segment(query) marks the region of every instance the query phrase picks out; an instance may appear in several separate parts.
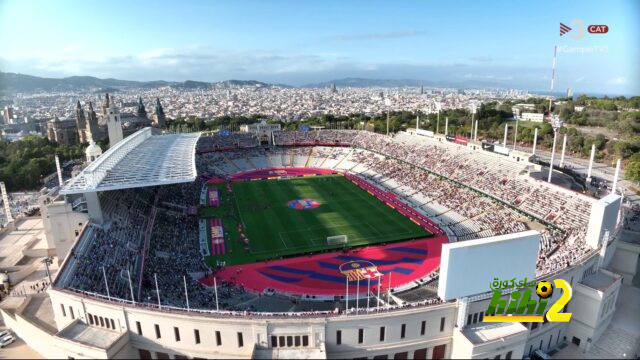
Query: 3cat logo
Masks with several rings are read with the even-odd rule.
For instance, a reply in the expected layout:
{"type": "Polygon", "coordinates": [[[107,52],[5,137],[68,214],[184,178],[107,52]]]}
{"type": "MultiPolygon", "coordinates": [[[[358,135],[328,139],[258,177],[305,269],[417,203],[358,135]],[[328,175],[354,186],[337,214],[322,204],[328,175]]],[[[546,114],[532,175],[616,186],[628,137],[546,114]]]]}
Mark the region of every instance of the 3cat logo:
{"type": "MultiPolygon", "coordinates": [[[[585,23],[580,19],[573,19],[570,24],[574,27],[571,27],[561,22],[560,25],[560,37],[572,31],[571,37],[575,40],[581,40],[585,35],[585,23]]],[[[586,30],[591,34],[604,34],[608,33],[609,29],[608,25],[589,25],[586,30]]]]}

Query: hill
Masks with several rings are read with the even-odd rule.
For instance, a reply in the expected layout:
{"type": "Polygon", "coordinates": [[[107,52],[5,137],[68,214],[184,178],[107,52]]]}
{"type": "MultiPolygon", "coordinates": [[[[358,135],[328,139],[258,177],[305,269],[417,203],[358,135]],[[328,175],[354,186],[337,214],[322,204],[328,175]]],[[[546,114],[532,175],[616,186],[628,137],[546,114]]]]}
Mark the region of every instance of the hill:
{"type": "Polygon", "coordinates": [[[150,81],[138,81],[124,80],[109,78],[105,79],[89,76],[74,76],[62,78],[47,78],[15,73],[0,72],[0,92],[12,93],[23,92],[48,91],[83,90],[110,89],[114,90],[125,88],[153,88],[169,86],[181,89],[205,89],[218,87],[229,88],[227,87],[250,86],[266,87],[277,86],[285,86],[287,85],[272,84],[251,80],[229,80],[218,82],[205,82],[189,80],[182,82],[171,82],[162,80],[150,81]]]}

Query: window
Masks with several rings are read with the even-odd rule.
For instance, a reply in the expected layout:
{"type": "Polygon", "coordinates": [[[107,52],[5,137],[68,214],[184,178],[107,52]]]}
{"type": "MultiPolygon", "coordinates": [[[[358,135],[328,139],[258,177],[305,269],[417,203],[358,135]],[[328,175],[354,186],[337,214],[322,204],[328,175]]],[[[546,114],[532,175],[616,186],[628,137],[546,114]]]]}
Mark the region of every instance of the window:
{"type": "Polygon", "coordinates": [[[394,356],[394,360],[401,360],[408,359],[408,352],[399,352],[401,353],[396,353],[394,356]]]}
{"type": "Polygon", "coordinates": [[[156,352],[156,358],[159,359],[166,360],[170,359],[169,355],[166,353],[160,352],[156,352]]]}
{"type": "Polygon", "coordinates": [[[70,305],[69,308],[69,310],[71,318],[74,319],[75,319],[75,315],[74,314],[73,309],[70,305]]]}
{"type": "Polygon", "coordinates": [[[361,344],[363,343],[364,331],[364,329],[360,328],[358,331],[358,343],[361,344]]]}
{"type": "Polygon", "coordinates": [[[472,321],[472,316],[474,315],[470,314],[469,313],[467,320],[467,325],[470,325],[472,321]]]}
{"type": "Polygon", "coordinates": [[[155,334],[157,339],[160,339],[161,338],[161,334],[159,325],[157,324],[153,325],[155,326],[155,334]]]}
{"type": "Polygon", "coordinates": [[[375,360],[386,360],[388,359],[388,355],[384,354],[382,355],[377,355],[372,358],[375,360]]]}
{"type": "Polygon", "coordinates": [[[417,360],[422,360],[427,358],[427,348],[423,348],[421,349],[415,350],[413,358],[417,360]]]}
{"type": "Polygon", "coordinates": [[[184,358],[184,360],[188,359],[188,357],[184,355],[175,354],[174,357],[174,359],[179,360],[183,360],[184,358]]]}
{"type": "Polygon", "coordinates": [[[60,304],[61,306],[62,313],[65,318],[66,316],[66,312],[63,304],[60,304]]]}
{"type": "Polygon", "coordinates": [[[142,359],[152,359],[151,353],[147,350],[141,349],[139,349],[139,358],[142,359]]]}
{"type": "Polygon", "coordinates": [[[293,336],[287,336],[286,341],[287,339],[287,347],[292,347],[293,345],[293,336]]]}
{"type": "Polygon", "coordinates": [[[200,342],[200,334],[198,329],[194,329],[194,332],[195,344],[200,344],[201,340],[200,342]]]}
{"type": "Polygon", "coordinates": [[[113,319],[110,319],[111,327],[111,328],[115,330],[115,323],[113,319]]]}
{"type": "Polygon", "coordinates": [[[108,318],[104,318],[105,323],[105,327],[108,328],[110,328],[109,320],[108,318]]]}
{"type": "Polygon", "coordinates": [[[279,345],[280,347],[284,347],[285,345],[285,336],[279,336],[279,345]]]}
{"type": "Polygon", "coordinates": [[[89,313],[87,313],[87,315],[89,322],[90,325],[94,325],[93,318],[93,316],[89,313]]]}
{"type": "Polygon", "coordinates": [[[136,326],[138,335],[142,335],[143,333],[142,334],[141,323],[138,321],[136,321],[136,326]]]}
{"type": "Polygon", "coordinates": [[[100,326],[102,327],[106,326],[104,324],[104,319],[103,317],[99,317],[100,322],[100,326]]]}
{"type": "Polygon", "coordinates": [[[402,339],[404,339],[406,334],[406,324],[402,324],[401,326],[401,330],[400,337],[402,339]]]}
{"type": "Polygon", "coordinates": [[[426,329],[426,322],[424,319],[421,323],[421,328],[420,333],[421,335],[425,335],[426,329]]]}
{"type": "Polygon", "coordinates": [[[341,345],[342,336],[341,335],[341,330],[337,330],[336,333],[336,343],[337,345],[341,345]]]}
{"type": "Polygon", "coordinates": [[[441,317],[440,328],[440,332],[443,332],[444,331],[445,323],[445,317],[441,317]]]}
{"type": "Polygon", "coordinates": [[[572,343],[578,346],[580,345],[581,341],[582,340],[578,338],[574,336],[573,338],[572,336],[572,343]]]}
{"type": "Polygon", "coordinates": [[[380,341],[384,341],[385,339],[385,327],[383,326],[381,327],[380,328],[379,339],[380,341]]]}
{"type": "Polygon", "coordinates": [[[174,327],[174,333],[175,341],[178,342],[180,341],[180,334],[179,329],[178,327],[174,327]]]}
{"type": "Polygon", "coordinates": [[[216,331],[215,333],[216,337],[216,344],[217,346],[221,346],[222,344],[220,331],[216,331]]]}
{"type": "Polygon", "coordinates": [[[303,335],[302,338],[302,343],[304,347],[310,346],[309,345],[309,336],[307,335],[303,335]]]}
{"type": "Polygon", "coordinates": [[[473,316],[473,322],[474,324],[477,323],[478,319],[478,313],[475,313],[473,316]]]}
{"type": "Polygon", "coordinates": [[[479,322],[483,322],[484,317],[484,313],[485,312],[481,311],[479,317],[479,322]]]}
{"type": "Polygon", "coordinates": [[[243,336],[242,332],[237,332],[237,339],[238,347],[242,347],[244,346],[243,341],[243,336]]]}
{"type": "Polygon", "coordinates": [[[512,355],[512,351],[509,351],[506,355],[505,359],[508,360],[510,360],[512,355]]]}
{"type": "Polygon", "coordinates": [[[301,340],[300,336],[295,336],[295,346],[298,347],[301,345],[301,340]]]}
{"type": "Polygon", "coordinates": [[[432,357],[432,359],[436,360],[443,359],[445,355],[446,349],[446,345],[442,344],[444,345],[439,345],[434,347],[432,357]]]}
{"type": "Polygon", "coordinates": [[[272,334],[271,339],[271,347],[274,348],[278,347],[278,343],[277,336],[273,336],[272,334]]]}

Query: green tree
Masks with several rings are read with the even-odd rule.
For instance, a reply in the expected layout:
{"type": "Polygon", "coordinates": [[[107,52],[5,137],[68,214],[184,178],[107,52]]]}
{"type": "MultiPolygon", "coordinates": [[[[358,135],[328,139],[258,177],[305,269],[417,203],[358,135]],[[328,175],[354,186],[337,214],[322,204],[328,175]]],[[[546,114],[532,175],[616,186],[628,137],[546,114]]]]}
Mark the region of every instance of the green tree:
{"type": "Polygon", "coordinates": [[[639,159],[632,161],[629,162],[625,167],[625,171],[624,171],[626,179],[635,182],[640,182],[640,157],[639,159]]]}

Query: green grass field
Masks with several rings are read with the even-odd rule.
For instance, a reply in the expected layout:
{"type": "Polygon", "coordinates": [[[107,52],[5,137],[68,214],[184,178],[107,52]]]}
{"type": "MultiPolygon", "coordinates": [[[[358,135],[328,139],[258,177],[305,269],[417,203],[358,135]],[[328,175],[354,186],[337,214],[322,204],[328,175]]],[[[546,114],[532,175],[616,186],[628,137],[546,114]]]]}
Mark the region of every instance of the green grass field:
{"type": "Polygon", "coordinates": [[[281,180],[263,180],[233,183],[233,193],[228,193],[224,184],[213,185],[221,190],[221,206],[217,208],[203,208],[200,212],[201,217],[222,217],[225,231],[226,254],[221,256],[212,256],[207,259],[210,263],[223,259],[229,265],[245,263],[306,253],[318,252],[333,248],[342,248],[342,245],[328,246],[326,236],[347,235],[350,247],[354,247],[430,236],[431,234],[381,201],[340,175],[327,175],[281,180]],[[315,209],[301,210],[292,209],[287,206],[288,201],[309,198],[319,201],[321,205],[315,209]],[[245,225],[245,234],[249,240],[250,252],[246,251],[237,229],[238,221],[245,225]]]}

